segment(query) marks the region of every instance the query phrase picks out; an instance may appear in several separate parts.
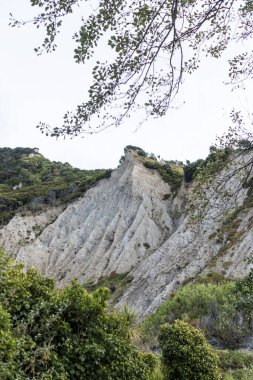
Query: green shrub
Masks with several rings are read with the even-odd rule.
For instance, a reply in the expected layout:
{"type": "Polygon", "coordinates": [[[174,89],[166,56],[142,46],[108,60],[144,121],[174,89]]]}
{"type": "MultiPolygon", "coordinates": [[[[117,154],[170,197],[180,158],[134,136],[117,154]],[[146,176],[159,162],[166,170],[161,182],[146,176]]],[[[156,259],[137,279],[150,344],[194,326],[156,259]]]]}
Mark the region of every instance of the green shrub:
{"type": "Polygon", "coordinates": [[[252,380],[253,378],[253,369],[247,368],[243,369],[233,371],[230,371],[226,374],[224,376],[224,380],[252,380]]]}
{"type": "Polygon", "coordinates": [[[184,167],[184,180],[186,183],[190,183],[195,177],[199,167],[204,163],[204,160],[200,159],[199,159],[194,162],[190,163],[190,161],[187,161],[185,166],[184,167]]]}
{"type": "Polygon", "coordinates": [[[13,358],[15,347],[15,341],[10,331],[11,325],[8,313],[0,306],[0,376],[1,380],[9,379],[11,380],[13,375],[14,366],[14,362],[13,358]]]}
{"type": "Polygon", "coordinates": [[[253,368],[253,356],[252,352],[243,351],[221,350],[217,350],[217,353],[219,357],[219,365],[221,369],[225,372],[229,370],[239,370],[247,368],[253,368]]]}
{"type": "Polygon", "coordinates": [[[253,380],[253,356],[252,352],[246,351],[236,351],[222,350],[218,350],[217,353],[219,356],[219,365],[222,371],[224,376],[224,380],[253,380]]]}
{"type": "Polygon", "coordinates": [[[157,363],[157,364],[154,370],[149,376],[147,380],[164,380],[164,378],[161,367],[161,364],[160,359],[157,363]]]}
{"type": "Polygon", "coordinates": [[[31,379],[64,380],[95,380],[99,379],[118,380],[146,380],[156,365],[157,359],[151,354],[139,352],[131,342],[130,323],[129,315],[108,309],[107,301],[109,297],[108,289],[99,289],[92,293],[88,293],[79,283],[73,282],[61,290],[55,289],[53,280],[47,278],[39,274],[33,269],[24,274],[22,265],[7,259],[5,255],[0,253],[0,304],[4,309],[0,308],[0,380],[27,380],[31,379]],[[15,367],[9,367],[15,362],[15,367]]]}
{"type": "Polygon", "coordinates": [[[185,322],[177,320],[172,325],[166,324],[162,326],[159,336],[159,341],[162,348],[162,359],[164,370],[165,380],[218,380],[222,378],[218,367],[218,357],[212,348],[206,341],[204,336],[201,332],[185,322]]]}
{"type": "Polygon", "coordinates": [[[236,298],[236,307],[245,314],[248,320],[249,324],[250,324],[253,318],[253,269],[251,269],[249,274],[243,279],[238,280],[235,287],[234,291],[236,298]]]}
{"type": "MultiPolygon", "coordinates": [[[[202,283],[198,283],[188,284],[181,288],[158,308],[156,312],[144,320],[141,325],[141,336],[145,343],[147,343],[153,346],[157,345],[157,337],[161,325],[167,322],[171,323],[177,319],[185,320],[186,321],[202,327],[208,335],[212,335],[214,324],[217,324],[219,317],[224,321],[223,314],[228,321],[228,316],[234,315],[235,311],[234,309],[235,299],[233,292],[235,284],[232,282],[227,282],[223,282],[218,284],[210,284],[206,282],[202,283]]],[[[216,326],[214,331],[218,332],[217,326],[216,326]]],[[[219,335],[221,332],[221,326],[220,324],[219,335]]]]}
{"type": "Polygon", "coordinates": [[[128,152],[126,151],[131,151],[131,150],[137,153],[137,155],[144,157],[148,156],[147,155],[147,154],[142,148],[135,146],[129,145],[125,147],[124,150],[125,155],[128,152]]]}
{"type": "Polygon", "coordinates": [[[215,337],[220,343],[224,348],[233,349],[237,349],[241,347],[246,337],[246,336],[250,334],[250,330],[246,320],[242,317],[242,323],[240,320],[240,316],[236,310],[234,310],[234,303],[231,306],[231,312],[229,315],[229,310],[226,311],[217,315],[216,318],[211,319],[210,317],[202,324],[205,328],[206,335],[215,337]]]}

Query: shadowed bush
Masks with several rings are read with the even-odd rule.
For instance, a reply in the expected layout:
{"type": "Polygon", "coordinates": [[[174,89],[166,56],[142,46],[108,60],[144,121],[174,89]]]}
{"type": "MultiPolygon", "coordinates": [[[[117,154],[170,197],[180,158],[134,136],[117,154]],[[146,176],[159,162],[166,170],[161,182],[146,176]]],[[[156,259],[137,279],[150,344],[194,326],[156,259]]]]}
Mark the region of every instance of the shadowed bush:
{"type": "Polygon", "coordinates": [[[173,325],[166,324],[162,326],[159,336],[159,340],[162,350],[162,359],[164,376],[165,380],[221,380],[221,375],[218,366],[218,357],[210,345],[206,341],[204,336],[201,332],[185,322],[177,320],[173,325]]]}

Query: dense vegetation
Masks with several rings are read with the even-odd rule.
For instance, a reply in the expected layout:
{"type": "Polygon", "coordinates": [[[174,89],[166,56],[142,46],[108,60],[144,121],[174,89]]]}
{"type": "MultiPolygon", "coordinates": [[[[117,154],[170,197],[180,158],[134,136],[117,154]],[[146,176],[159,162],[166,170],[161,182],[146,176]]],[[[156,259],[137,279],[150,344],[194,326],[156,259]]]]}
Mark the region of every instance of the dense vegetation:
{"type": "Polygon", "coordinates": [[[199,159],[193,162],[187,161],[184,167],[184,182],[189,183],[195,179],[202,180],[206,180],[211,177],[212,177],[225,167],[223,166],[228,162],[226,162],[233,151],[228,148],[218,148],[215,146],[211,146],[209,149],[209,153],[206,159],[199,159]]]}
{"type": "Polygon", "coordinates": [[[22,270],[22,265],[10,260],[1,252],[0,258],[0,380],[25,380],[29,379],[66,380],[96,380],[100,379],[117,380],[146,380],[156,365],[156,360],[153,355],[140,352],[131,344],[129,320],[127,313],[118,313],[115,309],[108,310],[107,305],[108,293],[107,289],[100,289],[92,293],[88,292],[75,281],[61,290],[55,289],[53,280],[39,275],[35,270],[31,269],[25,274],[22,270]]]}
{"type": "Polygon", "coordinates": [[[222,371],[224,380],[249,380],[253,378],[253,354],[249,351],[243,351],[242,349],[252,335],[253,291],[253,270],[245,279],[234,281],[225,280],[222,276],[216,273],[212,273],[195,281],[194,283],[185,285],[181,288],[159,307],[157,311],[142,322],[140,329],[142,340],[153,349],[157,350],[160,346],[159,341],[159,332],[164,324],[169,323],[173,325],[175,321],[180,320],[200,329],[204,332],[205,336],[210,343],[219,349],[216,351],[219,357],[219,365],[222,371]]]}
{"type": "Polygon", "coordinates": [[[18,211],[36,211],[44,206],[48,204],[57,204],[66,203],[78,197],[99,180],[110,176],[111,171],[102,169],[92,170],[84,170],[73,168],[69,163],[52,162],[41,155],[36,148],[0,148],[0,225],[8,222],[13,215],[18,211]]]}
{"type": "Polygon", "coordinates": [[[180,187],[182,183],[183,179],[183,168],[180,166],[174,165],[169,163],[165,161],[164,162],[160,162],[156,160],[153,158],[146,158],[144,161],[144,166],[150,169],[156,169],[166,183],[167,182],[171,187],[172,192],[176,192],[180,187]]]}
{"type": "MultiPolygon", "coordinates": [[[[126,309],[121,314],[110,307],[108,288],[111,293],[111,300],[114,304],[133,280],[129,273],[115,274],[100,278],[97,284],[87,283],[81,286],[75,281],[62,290],[56,290],[53,281],[40,275],[34,269],[23,274],[22,266],[6,258],[4,254],[0,252],[0,380],[51,379],[62,380],[103,379],[107,380],[130,379],[162,380],[179,379],[189,380],[204,379],[220,379],[231,380],[247,380],[253,378],[253,354],[240,350],[252,335],[253,305],[253,269],[244,280],[232,281],[226,280],[219,273],[211,273],[183,286],[158,308],[156,312],[143,321],[135,333],[141,333],[137,349],[132,342],[131,319],[126,309]],[[161,369],[157,357],[142,352],[149,349],[162,352],[161,369]],[[207,342],[216,347],[216,355],[207,342]]],[[[51,162],[38,153],[37,148],[1,148],[0,153],[0,210],[3,224],[17,211],[35,211],[49,204],[61,204],[76,198],[101,178],[110,175],[110,171],[101,170],[87,171],[73,168],[68,164],[51,162]]],[[[163,161],[137,147],[127,146],[124,151],[133,150],[145,166],[158,171],[175,192],[182,182],[183,166],[181,162],[163,161]]],[[[188,182],[205,171],[209,174],[217,170],[217,161],[226,159],[228,153],[212,149],[208,158],[188,165],[188,169],[184,169],[184,175],[188,175],[188,182]]],[[[227,238],[232,243],[237,230],[237,218],[239,210],[252,206],[252,181],[249,180],[247,201],[224,222],[227,238]]],[[[223,230],[216,232],[216,239],[222,240],[223,230]]]]}
{"type": "MultiPolygon", "coordinates": [[[[207,343],[206,337],[214,344],[214,336],[219,337],[219,344],[229,346],[233,341],[233,348],[238,348],[243,340],[235,340],[233,335],[238,334],[238,330],[243,327],[240,339],[251,333],[251,319],[253,307],[253,288],[252,273],[243,280],[233,282],[225,281],[218,275],[208,276],[193,284],[187,284],[160,307],[156,313],[146,319],[140,327],[142,342],[138,341],[139,347],[156,342],[162,350],[161,369],[158,357],[144,352],[133,345],[132,340],[135,333],[131,330],[132,314],[126,309],[120,313],[107,305],[109,294],[107,288],[100,288],[90,293],[75,281],[60,290],[55,288],[54,281],[39,274],[33,268],[24,273],[22,265],[8,258],[0,251],[0,380],[42,380],[93,380],[101,379],[110,380],[161,380],[180,379],[189,380],[204,379],[247,380],[252,379],[253,369],[253,356],[250,352],[224,349],[215,350],[207,343]],[[243,321],[243,325],[233,317],[239,312],[243,321]],[[227,339],[228,334],[233,339],[227,339]]],[[[116,283],[128,277],[126,273],[121,279],[115,279],[116,283]]]]}
{"type": "Polygon", "coordinates": [[[250,295],[253,287],[252,274],[244,280],[235,282],[225,280],[215,274],[202,278],[196,283],[188,284],[181,288],[165,302],[160,306],[156,312],[145,320],[142,325],[142,331],[143,339],[150,344],[157,345],[157,332],[162,324],[167,322],[171,323],[178,319],[186,321],[202,329],[205,333],[206,337],[220,347],[233,349],[238,348],[242,345],[246,337],[251,334],[250,318],[253,307],[253,301],[250,295]]]}

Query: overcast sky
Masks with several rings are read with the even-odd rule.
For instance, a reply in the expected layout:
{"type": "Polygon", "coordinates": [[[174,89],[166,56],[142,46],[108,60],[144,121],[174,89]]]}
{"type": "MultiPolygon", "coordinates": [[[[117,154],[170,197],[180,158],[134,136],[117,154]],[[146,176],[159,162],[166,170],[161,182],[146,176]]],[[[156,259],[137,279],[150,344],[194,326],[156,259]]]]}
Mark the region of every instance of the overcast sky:
{"type": "MultiPolygon", "coordinates": [[[[34,29],[32,25],[17,29],[8,27],[10,11],[19,19],[29,19],[32,14],[29,0],[0,0],[0,55],[0,146],[17,147],[37,147],[44,156],[52,160],[67,162],[79,168],[112,168],[116,167],[126,145],[136,145],[165,159],[192,160],[205,157],[208,153],[208,149],[215,141],[215,137],[225,131],[229,125],[229,113],[232,107],[242,108],[246,112],[250,112],[253,104],[252,86],[245,91],[231,91],[230,87],[224,85],[227,69],[226,59],[206,61],[199,71],[187,78],[173,108],[163,119],[151,120],[136,131],[134,117],[123,127],[109,129],[97,134],[71,140],[55,139],[43,136],[35,127],[40,120],[59,127],[65,111],[73,109],[85,99],[90,79],[90,66],[76,65],[72,57],[73,46],[71,36],[76,29],[81,12],[68,21],[60,37],[58,50],[53,54],[37,57],[33,50],[42,40],[41,32],[34,29]]],[[[99,55],[103,55],[105,51],[102,46],[99,55]]]]}

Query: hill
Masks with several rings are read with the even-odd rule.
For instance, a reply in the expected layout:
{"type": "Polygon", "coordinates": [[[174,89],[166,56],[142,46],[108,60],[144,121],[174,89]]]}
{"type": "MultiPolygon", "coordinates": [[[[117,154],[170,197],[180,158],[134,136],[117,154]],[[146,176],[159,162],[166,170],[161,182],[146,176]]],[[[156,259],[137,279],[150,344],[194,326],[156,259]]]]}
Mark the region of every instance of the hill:
{"type": "MultiPolygon", "coordinates": [[[[37,195],[29,191],[36,185],[27,183],[23,188],[15,190],[9,186],[7,196],[21,194],[24,188],[30,199],[14,210],[15,216],[0,231],[0,247],[15,256],[28,267],[34,266],[42,273],[54,278],[61,287],[75,278],[89,290],[105,285],[111,289],[113,303],[121,306],[126,303],[143,317],[155,311],[159,305],[181,286],[201,276],[211,273],[217,273],[226,278],[237,278],[245,276],[250,271],[251,265],[248,260],[253,254],[252,238],[253,234],[252,181],[249,172],[247,185],[237,170],[240,161],[228,160],[225,154],[218,166],[213,153],[204,161],[184,167],[181,162],[164,162],[151,155],[147,155],[141,148],[128,146],[118,168],[112,171],[110,177],[105,171],[99,173],[99,178],[106,177],[98,181],[98,177],[89,177],[85,171],[77,171],[74,178],[73,169],[69,169],[68,183],[65,177],[56,176],[35,186],[40,190],[50,183],[50,191],[60,194],[57,180],[61,183],[65,189],[80,189],[80,181],[89,182],[89,190],[84,185],[82,197],[77,190],[59,197],[53,204],[46,204],[49,188],[43,197],[41,209],[28,213],[37,195]],[[56,205],[76,196],[80,197],[62,209],[56,205]],[[231,177],[232,172],[238,173],[231,177]]],[[[46,160],[35,152],[29,157],[30,152],[21,158],[21,162],[46,160]]],[[[68,164],[50,163],[47,159],[47,164],[63,173],[68,164]]],[[[34,177],[40,170],[34,169],[34,177]]],[[[250,150],[246,155],[253,155],[250,150]]]]}
{"type": "Polygon", "coordinates": [[[89,188],[101,179],[110,176],[111,171],[102,169],[94,170],[84,170],[73,168],[69,163],[52,162],[39,153],[38,148],[22,148],[18,147],[14,149],[8,148],[0,148],[0,224],[5,225],[18,212],[37,212],[42,209],[51,206],[67,204],[80,196],[89,188]]]}

